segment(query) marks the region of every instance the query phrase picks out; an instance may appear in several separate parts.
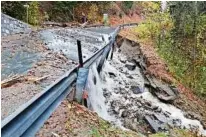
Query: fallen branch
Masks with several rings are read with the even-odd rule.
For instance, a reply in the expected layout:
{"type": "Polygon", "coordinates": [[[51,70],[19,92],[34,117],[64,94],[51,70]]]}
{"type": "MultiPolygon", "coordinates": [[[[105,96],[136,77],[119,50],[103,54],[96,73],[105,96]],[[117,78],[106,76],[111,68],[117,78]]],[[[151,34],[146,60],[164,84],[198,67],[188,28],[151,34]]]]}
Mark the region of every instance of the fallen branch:
{"type": "Polygon", "coordinates": [[[1,88],[5,88],[13,85],[14,84],[18,82],[27,81],[32,81],[30,82],[38,83],[43,80],[50,76],[51,75],[47,75],[42,77],[28,76],[18,75],[14,75],[10,77],[9,75],[9,78],[2,81],[1,82],[1,88]]]}
{"type": "Polygon", "coordinates": [[[2,81],[1,82],[1,88],[4,88],[12,85],[20,81],[22,81],[22,79],[20,79],[24,76],[22,75],[14,75],[10,77],[9,78],[2,81]]]}
{"type": "Polygon", "coordinates": [[[36,83],[37,83],[45,79],[51,75],[45,75],[47,76],[39,77],[33,77],[35,76],[26,77],[25,80],[30,81],[36,83]]]}

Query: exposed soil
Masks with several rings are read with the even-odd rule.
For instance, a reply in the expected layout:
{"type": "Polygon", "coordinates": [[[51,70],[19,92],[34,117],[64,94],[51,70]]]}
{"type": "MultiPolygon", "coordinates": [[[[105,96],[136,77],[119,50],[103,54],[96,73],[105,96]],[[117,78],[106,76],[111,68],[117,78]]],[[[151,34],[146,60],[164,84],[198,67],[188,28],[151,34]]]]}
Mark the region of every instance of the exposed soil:
{"type": "Polygon", "coordinates": [[[110,24],[116,26],[114,25],[118,25],[128,23],[136,23],[141,21],[142,19],[143,18],[139,15],[139,11],[137,8],[136,11],[131,11],[128,13],[127,14],[125,13],[124,12],[120,7],[122,7],[119,4],[113,3],[112,7],[111,5],[112,9],[111,7],[110,11],[109,15],[110,14],[109,20],[110,18],[110,24]],[[120,18],[120,14],[122,14],[121,16],[120,18]]]}
{"type": "MultiPolygon", "coordinates": [[[[140,48],[145,60],[147,67],[147,72],[152,75],[168,83],[171,83],[176,82],[179,93],[179,98],[176,99],[173,103],[173,105],[185,112],[185,116],[188,118],[200,120],[205,130],[206,128],[206,102],[197,97],[193,92],[177,81],[175,80],[173,76],[169,71],[166,64],[164,62],[158,55],[153,46],[149,45],[141,45],[140,48]]],[[[133,32],[129,33],[131,31],[129,30],[125,32],[120,32],[120,36],[125,37],[130,40],[135,41],[137,42],[137,38],[134,34],[133,32]]],[[[130,56],[134,56],[134,60],[138,55],[137,50],[129,48],[130,47],[122,47],[128,49],[122,51],[126,51],[129,53],[124,53],[130,56]]],[[[120,39],[119,37],[120,41],[121,43],[121,38],[120,39]]]]}
{"type": "Polygon", "coordinates": [[[59,136],[64,137],[71,137],[75,136],[80,137],[95,137],[99,136],[110,137],[139,137],[143,136],[139,134],[131,131],[125,131],[114,127],[107,122],[100,118],[99,118],[97,114],[78,104],[73,102],[72,104],[70,103],[66,100],[64,100],[61,104],[48,120],[46,122],[44,125],[36,135],[38,137],[50,137],[54,136],[55,137],[59,136]]]}

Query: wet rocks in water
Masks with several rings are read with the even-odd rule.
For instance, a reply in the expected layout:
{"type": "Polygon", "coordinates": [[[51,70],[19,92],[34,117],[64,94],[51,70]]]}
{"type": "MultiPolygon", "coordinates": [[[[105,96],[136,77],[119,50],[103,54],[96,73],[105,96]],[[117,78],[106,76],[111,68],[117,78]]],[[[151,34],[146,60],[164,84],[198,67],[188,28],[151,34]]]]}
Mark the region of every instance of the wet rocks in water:
{"type": "Polygon", "coordinates": [[[129,88],[129,85],[126,85],[125,88],[129,88]]]}
{"type": "Polygon", "coordinates": [[[104,93],[103,91],[103,95],[105,98],[109,98],[112,94],[112,93],[106,90],[105,92],[103,89],[104,93]]]}
{"type": "Polygon", "coordinates": [[[127,78],[134,79],[131,75],[128,75],[127,78]]]}
{"type": "Polygon", "coordinates": [[[132,63],[136,65],[138,64],[138,61],[135,59],[131,59],[127,61],[131,63],[132,63]]]}
{"type": "Polygon", "coordinates": [[[202,121],[201,116],[197,114],[194,114],[196,113],[189,111],[191,112],[187,112],[185,115],[185,117],[186,117],[190,119],[197,119],[201,121],[202,121]]]}
{"type": "Polygon", "coordinates": [[[93,76],[93,82],[95,86],[97,81],[95,76],[93,76]]]}
{"type": "Polygon", "coordinates": [[[137,86],[131,86],[130,89],[134,94],[138,94],[143,92],[141,88],[137,86]]]}
{"type": "Polygon", "coordinates": [[[111,77],[116,77],[116,75],[112,72],[108,72],[108,73],[111,79],[111,77]]]}
{"type": "Polygon", "coordinates": [[[181,123],[182,123],[180,119],[173,119],[171,124],[171,122],[168,122],[168,123],[170,126],[181,127],[181,123]]]}
{"type": "Polygon", "coordinates": [[[121,115],[121,117],[125,118],[126,117],[128,116],[128,112],[127,111],[123,111],[121,115]]]}
{"type": "Polygon", "coordinates": [[[135,70],[136,66],[134,63],[131,63],[127,62],[125,66],[128,70],[133,71],[131,70],[135,70]]]}
{"type": "Polygon", "coordinates": [[[102,88],[102,89],[105,93],[107,90],[107,88],[102,88]]]}
{"type": "Polygon", "coordinates": [[[152,118],[154,117],[149,116],[145,116],[145,121],[149,124],[151,128],[154,133],[161,131],[164,129],[165,129],[163,125],[158,123],[158,121],[154,119],[152,118]]]}
{"type": "Polygon", "coordinates": [[[126,63],[126,60],[128,59],[121,57],[120,60],[121,63],[126,63]]]}
{"type": "Polygon", "coordinates": [[[119,108],[117,107],[115,107],[113,111],[114,114],[119,114],[119,108]]]}
{"type": "Polygon", "coordinates": [[[117,106],[117,103],[114,99],[111,103],[111,107],[113,107],[113,108],[117,106]]]}
{"type": "Polygon", "coordinates": [[[161,114],[154,114],[155,117],[160,121],[164,123],[168,122],[167,118],[163,115],[161,114]]]}
{"type": "Polygon", "coordinates": [[[158,110],[159,107],[157,106],[152,106],[152,110],[158,110]]]}

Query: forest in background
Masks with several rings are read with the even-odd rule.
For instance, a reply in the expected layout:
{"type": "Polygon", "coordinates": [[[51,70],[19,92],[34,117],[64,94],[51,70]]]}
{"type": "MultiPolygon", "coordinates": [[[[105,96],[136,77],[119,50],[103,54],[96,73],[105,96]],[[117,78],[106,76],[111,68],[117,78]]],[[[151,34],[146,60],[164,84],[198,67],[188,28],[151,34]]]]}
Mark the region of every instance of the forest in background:
{"type": "MultiPolygon", "coordinates": [[[[136,13],[141,16],[143,20],[138,27],[134,29],[137,39],[142,43],[153,46],[157,49],[158,54],[167,62],[170,71],[175,78],[189,88],[202,97],[206,97],[206,2],[202,1],[196,2],[167,2],[167,8],[163,9],[160,2],[134,2],[130,1],[120,2],[93,2],[85,1],[81,2],[73,1],[47,1],[41,2],[33,1],[29,2],[23,1],[6,1],[2,2],[2,12],[7,14],[15,18],[22,20],[26,22],[26,11],[25,4],[29,4],[29,23],[33,25],[39,25],[44,21],[67,22],[81,22],[82,12],[87,16],[90,23],[97,23],[102,22],[103,13],[108,13],[109,15],[117,16],[121,18],[126,15],[131,16],[136,13]],[[114,5],[118,5],[119,9],[114,7],[114,5]]],[[[175,81],[172,83],[176,84],[175,81]]]]}
{"type": "Polygon", "coordinates": [[[29,2],[25,1],[3,1],[2,3],[1,1],[2,7],[2,12],[13,17],[23,21],[27,22],[26,15],[27,14],[26,7],[23,6],[25,5],[29,5],[28,12],[29,10],[29,23],[33,25],[39,25],[43,22],[45,21],[66,22],[81,22],[82,13],[84,13],[87,17],[91,24],[92,23],[102,22],[103,14],[106,13],[114,15],[114,14],[118,14],[118,16],[122,16],[126,13],[127,15],[130,9],[131,10],[134,5],[132,1],[130,2],[126,1],[124,2],[96,1],[91,2],[89,1],[37,1],[33,1],[29,2]],[[119,4],[117,5],[124,11],[120,12],[115,11],[113,4],[119,4]]]}
{"type": "Polygon", "coordinates": [[[206,2],[202,1],[196,2],[190,1],[192,2],[167,2],[167,9],[162,9],[160,3],[148,2],[142,3],[142,9],[145,9],[143,13],[146,18],[136,29],[135,31],[138,37],[143,43],[148,44],[154,46],[161,57],[166,61],[170,71],[175,78],[191,89],[197,94],[203,97],[206,97],[206,2]]]}

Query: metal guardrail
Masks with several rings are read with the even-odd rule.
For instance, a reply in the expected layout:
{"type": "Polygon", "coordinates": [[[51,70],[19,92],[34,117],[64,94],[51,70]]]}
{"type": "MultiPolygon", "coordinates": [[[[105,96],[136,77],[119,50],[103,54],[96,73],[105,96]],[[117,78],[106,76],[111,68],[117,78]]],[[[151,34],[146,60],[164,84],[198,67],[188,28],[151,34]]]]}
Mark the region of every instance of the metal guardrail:
{"type": "MultiPolygon", "coordinates": [[[[34,136],[36,133],[53,112],[59,105],[64,98],[70,93],[71,89],[77,78],[78,65],[74,69],[68,72],[43,91],[35,96],[30,100],[26,103],[22,105],[19,109],[9,116],[2,121],[1,126],[1,133],[2,137],[17,137],[21,136],[26,137],[34,136]]],[[[105,50],[108,52],[111,50],[106,50],[107,47],[111,47],[115,40],[115,38],[120,29],[119,25],[112,35],[110,39],[110,42],[91,57],[84,62],[84,67],[88,68],[91,64],[97,60],[104,52],[105,50]]]]}

